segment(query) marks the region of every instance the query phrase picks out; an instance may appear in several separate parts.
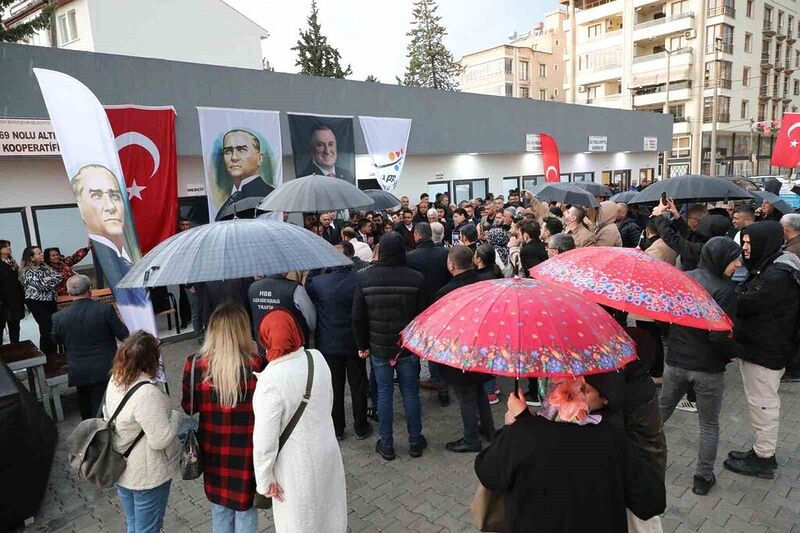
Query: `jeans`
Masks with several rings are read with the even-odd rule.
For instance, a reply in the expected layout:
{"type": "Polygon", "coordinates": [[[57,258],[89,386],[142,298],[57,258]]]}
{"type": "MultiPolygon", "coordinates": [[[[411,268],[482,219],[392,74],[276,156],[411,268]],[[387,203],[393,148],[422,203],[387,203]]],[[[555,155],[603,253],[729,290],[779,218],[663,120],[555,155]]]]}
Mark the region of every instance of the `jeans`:
{"type": "Polygon", "coordinates": [[[117,485],[117,490],[126,519],[128,533],[157,533],[161,530],[170,490],[171,480],[160,486],[145,490],[135,490],[127,489],[117,485]]]}
{"type": "Polygon", "coordinates": [[[356,353],[348,355],[326,355],[325,358],[331,372],[333,395],[332,417],[336,435],[342,435],[346,426],[345,417],[345,383],[349,382],[355,431],[357,435],[362,435],[367,431],[369,424],[367,420],[367,382],[366,361],[358,357],[356,353]]]}
{"type": "Polygon", "coordinates": [[[433,385],[440,391],[448,392],[448,385],[441,376],[440,364],[428,360],[428,365],[430,376],[430,380],[433,385]]]}
{"type": "Polygon", "coordinates": [[[4,343],[3,336],[5,327],[8,326],[9,336],[10,343],[17,343],[20,339],[20,320],[11,320],[8,316],[10,311],[0,303],[0,345],[4,343]]]}
{"type": "Polygon", "coordinates": [[[781,378],[785,370],[774,370],[752,363],[743,360],[739,360],[744,389],[748,405],[751,424],[755,432],[755,441],[753,449],[758,457],[767,458],[774,456],[777,444],[779,429],[779,422],[781,402],[778,393],[781,378]]]}
{"type": "Polygon", "coordinates": [[[393,447],[393,420],[394,376],[396,371],[399,382],[400,391],[402,395],[410,444],[414,445],[422,442],[422,433],[421,410],[419,391],[419,373],[420,361],[418,357],[411,355],[407,355],[397,358],[396,365],[392,367],[389,359],[372,357],[371,361],[377,384],[378,396],[379,431],[382,447],[393,447]]]}
{"type": "Polygon", "coordinates": [[[462,384],[452,385],[458,399],[464,430],[464,441],[468,444],[480,444],[479,427],[479,423],[483,430],[494,434],[494,423],[491,410],[483,383],[473,383],[469,384],[462,384]]]}
{"type": "Polygon", "coordinates": [[[196,336],[200,336],[203,330],[202,313],[201,305],[196,292],[192,292],[185,286],[181,286],[180,296],[181,295],[179,307],[180,307],[181,321],[183,323],[187,322],[187,314],[191,321],[194,332],[196,336]],[[188,309],[188,312],[183,309],[188,309]]]}
{"type": "Polygon", "coordinates": [[[371,406],[373,409],[377,410],[378,402],[378,389],[376,380],[375,375],[375,367],[374,363],[370,360],[369,385],[369,395],[371,406]]]}
{"type": "Polygon", "coordinates": [[[721,408],[724,390],[724,372],[718,373],[711,373],[688,370],[665,364],[664,369],[662,390],[659,403],[661,412],[662,420],[666,422],[689,387],[693,386],[696,396],[700,433],[696,471],[696,475],[709,480],[713,472],[714,464],[717,456],[719,437],[719,416],[721,408]]]}
{"type": "Polygon", "coordinates": [[[494,394],[497,389],[496,380],[495,378],[491,378],[491,379],[485,382],[484,382],[483,386],[484,390],[487,395],[492,394],[494,394]]]}
{"type": "Polygon", "coordinates": [[[236,511],[217,504],[211,503],[212,527],[213,533],[258,533],[258,512],[256,507],[252,507],[244,511],[236,511]]]}
{"type": "Polygon", "coordinates": [[[57,310],[57,305],[55,301],[42,301],[30,299],[26,299],[25,301],[28,308],[32,314],[38,326],[40,338],[39,349],[48,356],[56,353],[56,345],[51,336],[52,324],[52,316],[57,310]]]}

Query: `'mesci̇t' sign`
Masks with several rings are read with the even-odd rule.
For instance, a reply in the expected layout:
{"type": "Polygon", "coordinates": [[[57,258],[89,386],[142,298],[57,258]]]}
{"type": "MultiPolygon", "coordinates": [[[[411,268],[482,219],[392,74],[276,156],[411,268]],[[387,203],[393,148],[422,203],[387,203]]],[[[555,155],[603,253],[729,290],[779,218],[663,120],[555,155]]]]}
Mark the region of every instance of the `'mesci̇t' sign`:
{"type": "Polygon", "coordinates": [[[61,153],[53,130],[49,120],[16,118],[0,118],[0,157],[17,156],[53,156],[61,153]]]}

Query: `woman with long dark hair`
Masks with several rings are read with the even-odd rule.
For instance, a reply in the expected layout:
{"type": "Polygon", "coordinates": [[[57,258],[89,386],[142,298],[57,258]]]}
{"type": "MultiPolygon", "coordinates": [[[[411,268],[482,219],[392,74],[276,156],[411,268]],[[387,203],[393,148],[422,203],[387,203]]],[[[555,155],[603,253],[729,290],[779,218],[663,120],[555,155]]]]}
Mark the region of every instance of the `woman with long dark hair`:
{"type": "Polygon", "coordinates": [[[11,242],[7,240],[0,240],[0,345],[3,345],[3,336],[4,328],[8,325],[10,343],[20,342],[20,322],[24,317],[25,312],[24,301],[24,290],[19,279],[19,268],[12,254],[11,242]]]}
{"type": "Polygon", "coordinates": [[[63,279],[61,273],[54,270],[44,262],[44,255],[40,247],[35,246],[25,248],[22,255],[19,277],[24,289],[25,303],[38,325],[40,338],[39,349],[48,356],[56,352],[56,346],[51,336],[52,322],[52,316],[57,310],[56,300],[57,296],[57,288],[63,279]]]}
{"type": "Polygon", "coordinates": [[[496,252],[494,247],[490,244],[482,244],[476,248],[474,263],[477,275],[481,281],[489,279],[496,279],[503,278],[502,272],[496,262],[496,252]]]}
{"type": "Polygon", "coordinates": [[[59,247],[52,247],[44,249],[44,261],[53,269],[61,273],[62,277],[62,281],[57,288],[58,295],[67,295],[66,284],[66,280],[76,274],[72,267],[84,259],[88,254],[91,248],[87,247],[78,249],[75,253],[69,256],[62,256],[59,247]]]}

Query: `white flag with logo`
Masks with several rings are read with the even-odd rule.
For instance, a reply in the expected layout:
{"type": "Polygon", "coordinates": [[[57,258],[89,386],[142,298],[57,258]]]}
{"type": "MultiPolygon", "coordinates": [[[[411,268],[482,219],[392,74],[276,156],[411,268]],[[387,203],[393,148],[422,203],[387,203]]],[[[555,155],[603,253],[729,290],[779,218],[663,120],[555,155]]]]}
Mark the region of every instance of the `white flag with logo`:
{"type": "Polygon", "coordinates": [[[378,181],[382,189],[389,192],[395,189],[401,175],[407,153],[406,151],[411,125],[411,119],[384,117],[359,116],[360,125],[364,134],[366,145],[372,159],[378,181]]]}

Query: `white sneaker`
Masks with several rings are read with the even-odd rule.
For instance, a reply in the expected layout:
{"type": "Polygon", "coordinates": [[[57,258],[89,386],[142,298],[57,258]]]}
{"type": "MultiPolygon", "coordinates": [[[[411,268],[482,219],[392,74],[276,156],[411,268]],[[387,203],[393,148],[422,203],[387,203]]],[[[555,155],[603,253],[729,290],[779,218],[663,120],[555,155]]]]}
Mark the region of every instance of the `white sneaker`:
{"type": "Polygon", "coordinates": [[[678,404],[675,408],[679,410],[693,413],[697,413],[697,408],[695,403],[690,401],[684,397],[678,404]]]}

